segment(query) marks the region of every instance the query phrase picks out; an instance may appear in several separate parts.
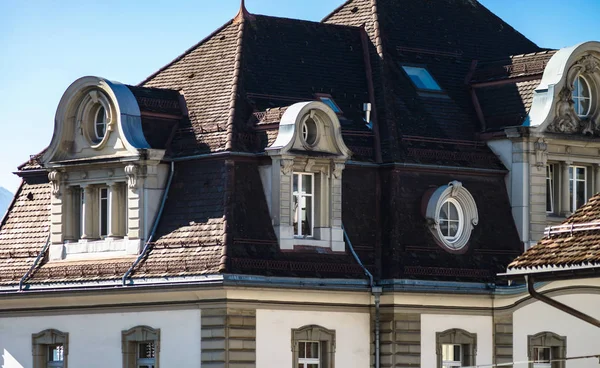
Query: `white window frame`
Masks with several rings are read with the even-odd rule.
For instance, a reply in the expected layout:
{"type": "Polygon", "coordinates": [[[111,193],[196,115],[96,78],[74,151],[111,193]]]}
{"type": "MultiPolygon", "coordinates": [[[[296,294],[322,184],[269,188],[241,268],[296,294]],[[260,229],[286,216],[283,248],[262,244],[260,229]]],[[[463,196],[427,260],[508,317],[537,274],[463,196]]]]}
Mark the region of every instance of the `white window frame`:
{"type": "Polygon", "coordinates": [[[584,185],[584,196],[583,201],[584,205],[587,201],[588,195],[587,183],[588,185],[588,174],[586,166],[569,165],[569,180],[570,186],[565,190],[570,190],[571,186],[573,189],[572,193],[569,193],[570,197],[570,202],[572,199],[572,205],[570,205],[570,209],[573,214],[578,208],[577,205],[577,189],[579,185],[584,185]],[[577,179],[577,169],[584,169],[584,179],[577,179]],[[581,182],[583,184],[577,184],[581,182]]]}
{"type": "Polygon", "coordinates": [[[111,231],[111,211],[112,213],[111,204],[110,191],[108,187],[102,186],[97,189],[98,191],[98,233],[100,238],[106,238],[111,231]],[[106,234],[102,234],[102,224],[103,220],[102,209],[102,201],[106,201],[106,234]],[[106,196],[104,198],[103,195],[104,190],[106,192],[106,196]]]}
{"type": "Polygon", "coordinates": [[[103,140],[106,135],[107,125],[107,119],[106,108],[101,103],[100,105],[96,110],[94,114],[94,123],[93,128],[95,137],[99,141],[103,140]],[[98,135],[98,126],[102,126],[103,135],[101,136],[98,135]],[[99,121],[98,116],[101,110],[104,110],[104,114],[102,114],[102,119],[103,120],[99,121]]]}
{"type": "Polygon", "coordinates": [[[54,344],[52,345],[47,345],[48,353],[48,358],[47,365],[46,363],[47,368],[63,368],[64,366],[64,348],[63,344],[54,344]],[[62,353],[61,357],[62,359],[58,361],[53,360],[52,353],[54,347],[58,347],[59,345],[62,349],[62,353]]]}
{"type": "MultiPolygon", "coordinates": [[[[303,358],[299,357],[298,360],[298,368],[308,368],[308,365],[315,365],[318,367],[316,368],[321,368],[321,342],[319,341],[307,340],[301,340],[297,342],[300,343],[306,343],[304,344],[311,343],[317,343],[317,347],[318,357],[316,358],[303,358]]],[[[300,356],[300,351],[299,354],[300,356]]]]}
{"type": "MultiPolygon", "coordinates": [[[[445,240],[449,242],[449,243],[453,243],[457,241],[461,237],[464,226],[464,219],[463,210],[460,204],[456,199],[452,198],[447,198],[441,205],[440,211],[441,213],[443,207],[450,203],[455,206],[458,216],[458,220],[449,219],[443,220],[438,212],[438,221],[440,225],[440,231],[445,240]],[[441,222],[443,221],[448,222],[448,230],[450,227],[450,223],[458,222],[458,228],[455,235],[451,236],[443,234],[441,227],[441,222]]],[[[448,218],[449,216],[449,210],[448,212],[448,218]]]]}
{"type": "Polygon", "coordinates": [[[137,350],[136,354],[137,358],[137,363],[136,361],[137,368],[146,367],[155,368],[156,366],[156,353],[155,353],[153,358],[140,358],[140,353],[141,345],[144,344],[152,344],[154,345],[154,349],[156,349],[156,345],[154,341],[143,341],[137,343],[137,350]]]}
{"type": "Polygon", "coordinates": [[[294,237],[301,238],[314,238],[315,202],[315,174],[306,172],[293,172],[292,177],[292,207],[293,211],[292,215],[297,223],[297,228],[294,232],[294,237]],[[310,220],[310,234],[303,234],[302,231],[301,210],[300,205],[303,198],[307,199],[310,198],[311,207],[310,220]],[[311,181],[311,186],[312,194],[304,193],[302,189],[302,180],[303,176],[309,176],[311,181]],[[297,191],[293,191],[294,180],[298,180],[297,185],[297,191]],[[294,206],[294,198],[298,204],[298,206],[294,206]]]}
{"type": "Polygon", "coordinates": [[[533,347],[534,355],[533,360],[534,360],[533,364],[533,368],[550,368],[552,367],[552,363],[550,362],[554,359],[553,355],[552,348],[548,346],[535,346],[533,347]],[[549,359],[551,361],[545,362],[542,358],[541,360],[539,354],[540,350],[548,350],[549,354],[548,353],[549,359]],[[537,354],[534,353],[539,353],[537,354]]]}
{"type": "Polygon", "coordinates": [[[550,163],[546,165],[546,200],[550,197],[550,211],[548,208],[548,204],[546,201],[546,212],[549,214],[555,213],[555,202],[554,175],[555,170],[554,169],[555,165],[550,163]]]}
{"type": "Polygon", "coordinates": [[[85,231],[86,215],[85,217],[86,207],[85,209],[86,204],[85,191],[83,187],[80,187],[79,190],[79,236],[80,240],[83,236],[85,231]]]}
{"type": "Polygon", "coordinates": [[[464,353],[464,349],[462,345],[460,344],[442,344],[442,351],[443,353],[445,347],[452,347],[458,346],[460,349],[459,360],[444,360],[442,357],[442,368],[458,367],[462,367],[463,363],[464,353]]]}
{"type": "Polygon", "coordinates": [[[574,104],[574,108],[577,115],[582,118],[589,116],[591,110],[592,100],[592,91],[591,86],[587,79],[581,74],[575,78],[572,95],[572,97],[574,104]],[[584,112],[579,109],[581,101],[588,101],[588,106],[587,111],[584,112]],[[587,89],[589,97],[584,97],[583,94],[584,84],[587,89]]]}

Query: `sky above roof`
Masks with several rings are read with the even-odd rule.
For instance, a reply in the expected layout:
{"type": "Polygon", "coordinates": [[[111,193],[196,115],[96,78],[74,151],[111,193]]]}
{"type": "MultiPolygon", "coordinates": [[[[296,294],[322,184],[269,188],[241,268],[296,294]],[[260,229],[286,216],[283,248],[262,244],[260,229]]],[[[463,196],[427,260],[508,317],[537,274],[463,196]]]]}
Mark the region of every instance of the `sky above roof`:
{"type": "MultiPolygon", "coordinates": [[[[11,173],[22,163],[48,145],[52,137],[55,110],[62,95],[68,86],[81,76],[94,75],[129,84],[138,83],[232,18],[239,8],[239,0],[206,1],[202,0],[179,0],[175,8],[172,1],[130,1],[112,0],[96,1],[62,0],[58,3],[40,0],[23,2],[0,1],[0,122],[0,186],[15,192],[21,179],[11,173]]],[[[600,25],[595,18],[600,14],[600,2],[596,0],[479,0],[482,4],[541,47],[560,48],[591,40],[600,40],[600,25]]],[[[253,13],[318,21],[341,4],[344,0],[313,0],[291,1],[267,0],[246,0],[248,10],[253,13]]],[[[417,0],[422,1],[455,1],[451,0],[417,0]]]]}

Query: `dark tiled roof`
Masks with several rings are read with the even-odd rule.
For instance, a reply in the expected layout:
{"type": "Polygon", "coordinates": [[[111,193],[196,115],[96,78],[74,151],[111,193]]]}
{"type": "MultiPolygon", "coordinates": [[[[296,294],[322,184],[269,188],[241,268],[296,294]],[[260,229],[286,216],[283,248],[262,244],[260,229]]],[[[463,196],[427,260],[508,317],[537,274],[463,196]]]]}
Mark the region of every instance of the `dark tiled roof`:
{"type": "Polygon", "coordinates": [[[497,130],[505,127],[521,125],[529,113],[533,99],[533,95],[542,78],[518,82],[510,82],[500,85],[477,88],[475,91],[484,116],[487,131],[497,130]]]}
{"type": "Polygon", "coordinates": [[[562,230],[562,232],[554,231],[542,239],[534,246],[521,255],[508,265],[508,270],[516,270],[532,268],[537,268],[541,270],[558,266],[583,266],[600,263],[600,230],[595,230],[600,228],[600,194],[596,194],[563,223],[564,226],[554,230],[562,230]],[[577,230],[582,227],[569,228],[571,225],[592,224],[584,227],[592,230],[577,230]]]}
{"type": "Polygon", "coordinates": [[[28,184],[24,182],[17,191],[14,202],[9,209],[0,229],[0,284],[13,284],[18,282],[32,265],[35,259],[43,248],[49,236],[50,196],[51,189],[49,183],[28,184]]]}
{"type": "Polygon", "coordinates": [[[532,76],[541,76],[549,60],[555,54],[557,50],[548,50],[528,54],[512,55],[504,59],[489,61],[484,61],[478,62],[471,79],[470,83],[478,83],[532,76]]]}
{"type": "Polygon", "coordinates": [[[189,113],[189,120],[181,123],[173,140],[171,147],[174,155],[184,155],[219,151],[224,148],[226,140],[226,128],[229,112],[229,106],[234,75],[235,57],[239,25],[229,22],[217,31],[140,84],[145,87],[153,87],[164,88],[180,91],[185,98],[189,113]]]}

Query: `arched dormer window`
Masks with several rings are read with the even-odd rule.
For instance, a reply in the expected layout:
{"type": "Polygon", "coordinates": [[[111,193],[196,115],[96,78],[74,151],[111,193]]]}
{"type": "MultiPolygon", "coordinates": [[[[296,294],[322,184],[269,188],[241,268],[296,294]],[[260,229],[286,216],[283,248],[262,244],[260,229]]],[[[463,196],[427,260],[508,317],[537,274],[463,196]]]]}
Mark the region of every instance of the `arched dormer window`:
{"type": "Polygon", "coordinates": [[[584,76],[580,74],[575,78],[574,83],[574,87],[573,91],[572,96],[574,102],[574,106],[576,114],[580,117],[586,117],[589,115],[591,108],[591,104],[592,94],[591,90],[590,85],[584,76]]]}
{"type": "Polygon", "coordinates": [[[313,246],[329,248],[333,251],[345,251],[341,218],[341,190],[342,172],[351,153],[342,139],[340,125],[336,112],[320,100],[295,104],[288,107],[281,118],[277,140],[266,150],[271,158],[271,165],[261,166],[261,176],[275,231],[278,237],[281,249],[292,249],[296,246],[313,246]]]}
{"type": "Polygon", "coordinates": [[[94,129],[97,143],[98,142],[102,141],[106,133],[107,125],[107,121],[106,110],[103,106],[98,107],[94,123],[94,129]]]}

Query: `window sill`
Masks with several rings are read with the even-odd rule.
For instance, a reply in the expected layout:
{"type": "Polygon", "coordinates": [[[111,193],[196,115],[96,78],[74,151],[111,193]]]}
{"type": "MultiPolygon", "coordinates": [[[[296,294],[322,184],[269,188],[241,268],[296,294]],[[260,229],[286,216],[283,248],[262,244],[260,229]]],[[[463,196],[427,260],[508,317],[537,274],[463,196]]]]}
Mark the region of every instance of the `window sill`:
{"type": "Polygon", "coordinates": [[[108,238],[101,239],[81,239],[77,241],[68,241],[63,244],[52,244],[50,247],[50,261],[67,260],[75,260],[92,259],[134,255],[138,255],[141,248],[141,240],[137,239],[132,240],[125,238],[108,238]]]}

